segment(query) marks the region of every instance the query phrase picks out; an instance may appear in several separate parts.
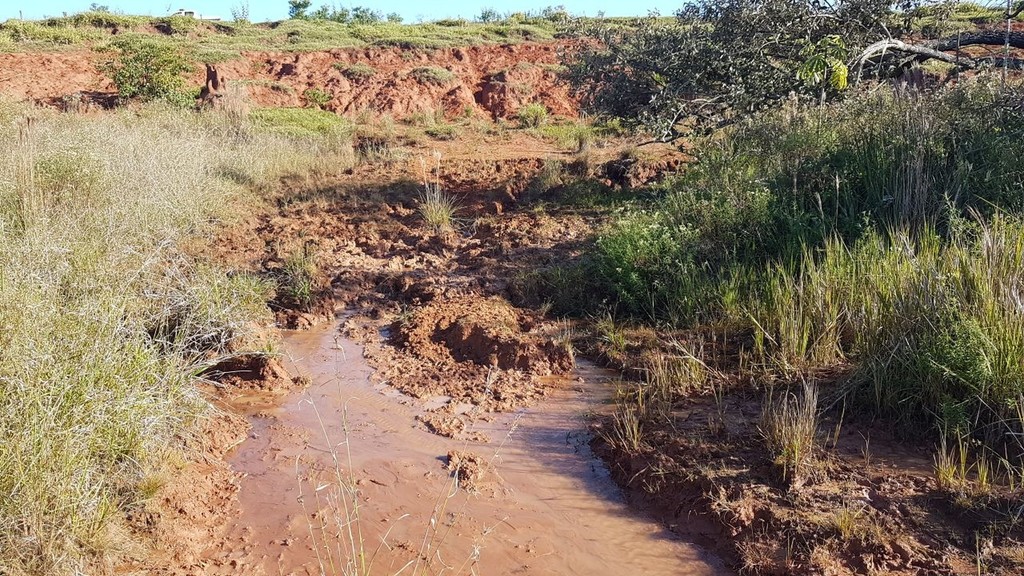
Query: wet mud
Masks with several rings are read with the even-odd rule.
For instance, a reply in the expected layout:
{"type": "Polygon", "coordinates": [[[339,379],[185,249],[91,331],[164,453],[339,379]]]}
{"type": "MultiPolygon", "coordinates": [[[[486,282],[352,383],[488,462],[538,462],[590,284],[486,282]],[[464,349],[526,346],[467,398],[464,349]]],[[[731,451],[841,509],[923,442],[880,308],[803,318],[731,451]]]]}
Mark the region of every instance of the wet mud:
{"type": "Polygon", "coordinates": [[[551,390],[543,405],[508,413],[476,415],[468,426],[475,440],[455,440],[430,433],[416,422],[432,401],[415,400],[371,381],[372,369],[363,358],[362,346],[340,336],[337,327],[328,323],[308,331],[285,333],[286,369],[295,377],[308,377],[311,386],[280,399],[256,392],[235,398],[233,407],[247,415],[253,425],[248,439],[228,459],[239,474],[239,514],[228,531],[228,545],[214,551],[208,561],[224,573],[299,574],[341,573],[350,549],[349,529],[360,531],[368,573],[486,574],[579,575],[633,573],[649,575],[714,574],[728,573],[716,559],[628,508],[604,465],[590,450],[585,416],[604,408],[615,374],[583,364],[571,378],[550,377],[551,390]],[[339,486],[355,487],[355,498],[351,499],[339,486]]]}

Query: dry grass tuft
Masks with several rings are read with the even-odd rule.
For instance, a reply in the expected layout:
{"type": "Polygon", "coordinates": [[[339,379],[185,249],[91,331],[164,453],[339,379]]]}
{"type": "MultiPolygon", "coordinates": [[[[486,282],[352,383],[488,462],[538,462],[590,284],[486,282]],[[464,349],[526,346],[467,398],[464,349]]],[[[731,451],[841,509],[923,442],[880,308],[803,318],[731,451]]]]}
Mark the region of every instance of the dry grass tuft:
{"type": "Polygon", "coordinates": [[[813,458],[816,444],[818,417],[818,388],[813,384],[805,382],[801,396],[787,392],[776,402],[770,393],[762,408],[760,432],[775,462],[781,468],[784,481],[791,481],[799,477],[813,458]]]}

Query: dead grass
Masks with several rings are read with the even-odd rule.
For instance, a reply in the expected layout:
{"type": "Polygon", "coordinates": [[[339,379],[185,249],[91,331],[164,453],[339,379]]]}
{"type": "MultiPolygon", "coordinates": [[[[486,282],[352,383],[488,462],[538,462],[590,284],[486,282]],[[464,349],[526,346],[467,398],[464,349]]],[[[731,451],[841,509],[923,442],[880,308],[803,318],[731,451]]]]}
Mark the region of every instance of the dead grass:
{"type": "Polygon", "coordinates": [[[158,106],[99,116],[64,115],[0,103],[0,326],[0,383],[0,538],[0,572],[7,574],[72,574],[132,551],[130,532],[123,527],[123,511],[158,491],[162,460],[207,406],[194,388],[194,376],[211,358],[232,352],[253,328],[268,320],[264,302],[268,288],[262,280],[192,262],[177,247],[235,205],[244,206],[252,191],[269,188],[283,173],[308,174],[338,161],[319,141],[269,133],[228,114],[181,112],[158,106]]]}

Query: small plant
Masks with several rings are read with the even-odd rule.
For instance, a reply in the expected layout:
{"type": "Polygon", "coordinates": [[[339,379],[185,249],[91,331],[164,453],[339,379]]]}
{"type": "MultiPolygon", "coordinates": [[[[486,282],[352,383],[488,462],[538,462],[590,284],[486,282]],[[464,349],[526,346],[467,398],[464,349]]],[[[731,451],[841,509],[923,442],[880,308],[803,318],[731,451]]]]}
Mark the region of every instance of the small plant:
{"type": "Polygon", "coordinates": [[[681,357],[659,353],[649,360],[647,366],[647,379],[656,390],[667,399],[679,394],[686,394],[705,385],[708,379],[709,373],[708,367],[698,356],[691,354],[681,357]]]}
{"type": "Polygon", "coordinates": [[[615,320],[611,314],[606,314],[596,322],[595,327],[599,340],[603,345],[604,353],[610,357],[615,358],[621,358],[627,351],[629,344],[628,339],[624,330],[615,320]]]}
{"type": "Polygon", "coordinates": [[[441,86],[449,84],[455,79],[455,75],[450,71],[446,69],[434,66],[417,67],[409,72],[409,76],[413,78],[421,84],[437,85],[441,86]]]}
{"type": "Polygon", "coordinates": [[[800,476],[813,456],[816,440],[818,417],[817,409],[818,393],[815,385],[805,382],[801,397],[788,392],[778,401],[774,401],[770,393],[762,409],[761,422],[759,430],[776,463],[782,470],[784,480],[791,481],[800,476]]]}
{"type": "Polygon", "coordinates": [[[294,305],[304,311],[311,311],[316,302],[318,287],[318,268],[315,261],[315,253],[310,243],[305,243],[299,248],[293,251],[285,258],[278,280],[278,287],[287,304],[294,305]]]}
{"type": "Polygon", "coordinates": [[[983,454],[975,461],[976,485],[977,492],[983,493],[987,493],[991,490],[992,476],[992,465],[988,457],[983,454]]]}
{"type": "Polygon", "coordinates": [[[832,519],[832,524],[842,540],[849,540],[858,536],[863,532],[863,524],[864,512],[863,508],[857,508],[850,506],[846,506],[837,511],[832,519]]]}
{"type": "Polygon", "coordinates": [[[436,188],[428,187],[418,198],[419,205],[418,210],[421,216],[430,228],[437,232],[447,231],[453,229],[454,216],[458,208],[456,201],[453,197],[436,188]]]}
{"type": "Polygon", "coordinates": [[[649,403],[645,389],[641,385],[626,390],[620,386],[616,390],[616,409],[612,416],[609,429],[602,429],[600,433],[603,439],[611,445],[623,450],[629,454],[634,455],[640,453],[644,445],[645,424],[648,419],[649,403]]]}
{"type": "Polygon", "coordinates": [[[623,449],[630,454],[637,454],[642,450],[644,433],[643,421],[638,407],[625,404],[620,404],[613,416],[612,425],[612,434],[605,440],[623,449]]]}
{"type": "Polygon", "coordinates": [[[304,93],[304,97],[306,98],[307,102],[316,107],[322,109],[331,101],[332,97],[329,93],[323,90],[315,88],[309,88],[304,93]]]}
{"type": "Polygon", "coordinates": [[[968,467],[968,448],[962,434],[953,433],[954,442],[951,446],[947,440],[947,433],[941,436],[939,448],[934,458],[934,473],[938,489],[948,491],[957,491],[964,487],[967,481],[968,467]]]}
{"type": "Polygon", "coordinates": [[[544,124],[547,120],[549,114],[547,109],[543,104],[537,103],[533,103],[520,108],[516,116],[521,126],[525,128],[537,128],[544,124]]]}
{"type": "MultiPolygon", "coordinates": [[[[438,175],[431,179],[426,166],[426,162],[421,159],[421,165],[423,176],[424,189],[418,197],[418,209],[419,213],[428,226],[436,232],[450,231],[454,228],[455,216],[458,210],[458,204],[453,196],[444,192],[441,187],[438,175]]],[[[435,153],[436,166],[435,170],[436,174],[440,174],[440,155],[435,153]]]]}

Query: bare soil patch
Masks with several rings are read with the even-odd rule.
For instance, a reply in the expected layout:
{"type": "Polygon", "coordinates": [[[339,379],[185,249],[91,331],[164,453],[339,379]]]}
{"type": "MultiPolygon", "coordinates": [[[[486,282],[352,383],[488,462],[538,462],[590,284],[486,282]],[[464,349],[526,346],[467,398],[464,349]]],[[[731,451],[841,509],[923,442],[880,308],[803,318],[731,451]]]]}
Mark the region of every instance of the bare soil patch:
{"type": "MultiPolygon", "coordinates": [[[[936,480],[934,443],[895,434],[892,427],[837,406],[823,414],[809,464],[798,474],[785,474],[765,443],[762,407],[770,392],[728,370],[709,380],[706,385],[675,397],[658,418],[642,419],[639,444],[629,448],[616,439],[616,419],[605,416],[594,423],[594,446],[634,505],[657,516],[674,532],[703,543],[744,574],[924,574],[947,575],[973,573],[1018,574],[1024,569],[1024,527],[1016,517],[1021,505],[1019,489],[999,481],[979,485],[973,475],[956,488],[940,487],[936,480]]],[[[597,356],[640,379],[647,377],[652,357],[672,353],[666,342],[685,341],[686,335],[645,329],[626,330],[627,350],[611,350],[607,342],[596,341],[591,348],[597,356]]],[[[717,357],[726,365],[739,342],[716,342],[709,357],[717,357]]],[[[825,396],[841,374],[818,374],[825,396]]],[[[787,387],[776,382],[776,398],[787,387]]]]}

